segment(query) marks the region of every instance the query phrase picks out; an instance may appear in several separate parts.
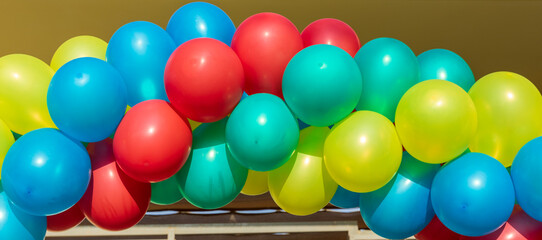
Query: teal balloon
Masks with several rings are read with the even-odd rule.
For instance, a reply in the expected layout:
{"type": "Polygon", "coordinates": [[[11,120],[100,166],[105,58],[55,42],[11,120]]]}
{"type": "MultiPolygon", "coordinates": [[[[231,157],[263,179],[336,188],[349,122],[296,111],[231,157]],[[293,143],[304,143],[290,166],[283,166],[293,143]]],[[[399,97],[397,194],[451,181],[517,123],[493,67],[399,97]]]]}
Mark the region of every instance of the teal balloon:
{"type": "Polygon", "coordinates": [[[0,185],[0,239],[35,240],[43,240],[45,237],[47,224],[45,216],[37,216],[28,214],[20,210],[19,208],[12,204],[3,190],[1,183],[0,185]]]}
{"type": "Polygon", "coordinates": [[[415,55],[409,47],[400,41],[392,38],[377,38],[367,43],[359,50],[355,56],[355,60],[358,65],[362,75],[363,81],[363,89],[361,97],[356,107],[357,110],[370,110],[381,114],[385,116],[393,122],[395,121],[395,111],[399,101],[406,91],[419,81],[419,66],[415,55]]]}
{"type": "Polygon", "coordinates": [[[445,80],[452,82],[456,84],[468,92],[475,82],[475,78],[471,69],[464,59],[454,52],[444,49],[431,49],[421,54],[417,57],[420,68],[420,81],[436,79],[445,80]]]}
{"type": "Polygon", "coordinates": [[[530,141],[520,149],[513,162],[511,168],[511,176],[514,184],[516,197],[517,201],[523,210],[530,216],[538,221],[542,221],[542,159],[542,137],[538,137],[530,141]]]}
{"type": "Polygon", "coordinates": [[[173,204],[183,199],[183,196],[179,189],[176,175],[173,176],[163,181],[151,183],[151,202],[158,205],[168,205],[173,204]]]}
{"type": "Polygon", "coordinates": [[[282,99],[274,95],[265,93],[259,93],[247,97],[237,105],[231,114],[226,126],[226,140],[228,148],[235,159],[242,165],[250,169],[257,171],[269,171],[277,168],[283,165],[292,155],[297,146],[299,138],[299,129],[297,124],[297,120],[292,114],[282,99]]]}
{"type": "Polygon", "coordinates": [[[187,161],[183,166],[178,174],[179,187],[182,194],[188,202],[200,208],[207,209],[214,209],[219,208],[229,203],[235,199],[245,184],[248,174],[248,169],[244,167],[235,160],[234,160],[226,146],[225,135],[225,130],[228,119],[225,118],[219,121],[211,123],[203,123],[194,130],[193,135],[192,151],[187,161]]]}
{"type": "Polygon", "coordinates": [[[433,179],[440,168],[440,164],[430,164],[419,161],[406,152],[403,152],[402,162],[398,171],[395,177],[383,187],[375,191],[366,193],[361,193],[360,200],[360,211],[363,218],[368,227],[377,234],[385,238],[394,239],[402,239],[407,238],[419,232],[424,229],[435,215],[432,206],[430,192],[433,179]]]}
{"type": "Polygon", "coordinates": [[[333,205],[340,208],[354,208],[359,206],[360,197],[360,193],[358,193],[347,190],[340,186],[338,186],[337,190],[334,195],[330,202],[333,205]]]}
{"type": "Polygon", "coordinates": [[[311,46],[302,50],[294,56],[288,64],[284,72],[282,86],[284,99],[290,108],[300,120],[312,126],[322,127],[331,125],[343,119],[353,111],[359,100],[362,92],[362,79],[360,71],[355,62],[349,54],[340,48],[330,45],[319,44],[311,46]]]}

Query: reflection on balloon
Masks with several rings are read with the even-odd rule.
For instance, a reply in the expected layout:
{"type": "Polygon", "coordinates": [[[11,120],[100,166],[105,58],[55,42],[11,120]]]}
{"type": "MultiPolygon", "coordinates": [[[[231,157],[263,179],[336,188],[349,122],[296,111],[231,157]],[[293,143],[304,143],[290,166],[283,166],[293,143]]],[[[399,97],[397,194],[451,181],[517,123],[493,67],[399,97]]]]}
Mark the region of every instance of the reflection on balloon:
{"type": "Polygon", "coordinates": [[[475,82],[475,79],[472,71],[467,63],[460,56],[453,52],[445,49],[432,49],[422,53],[417,57],[420,67],[420,77],[419,81],[422,81],[435,79],[446,80],[454,83],[461,87],[463,90],[468,91],[475,82]]]}
{"type": "Polygon", "coordinates": [[[41,240],[45,238],[47,224],[45,216],[37,216],[28,214],[22,211],[11,203],[4,191],[0,182],[0,239],[16,239],[41,240]]]}
{"type": "Polygon", "coordinates": [[[84,35],[82,36],[78,36],[71,38],[60,45],[53,55],[51,62],[51,67],[55,72],[62,66],[68,62],[77,58],[87,57],[91,57],[100,59],[106,61],[106,52],[108,45],[105,41],[99,38],[92,36],[84,35]]]}

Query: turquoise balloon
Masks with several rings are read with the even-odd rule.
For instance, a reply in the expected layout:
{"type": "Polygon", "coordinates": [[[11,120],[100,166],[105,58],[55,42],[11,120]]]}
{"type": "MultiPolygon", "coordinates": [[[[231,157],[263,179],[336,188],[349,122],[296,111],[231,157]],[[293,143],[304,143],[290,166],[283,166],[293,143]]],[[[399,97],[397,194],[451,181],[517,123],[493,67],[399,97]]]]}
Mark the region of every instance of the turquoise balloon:
{"type": "Polygon", "coordinates": [[[367,43],[359,50],[355,56],[355,60],[358,65],[362,75],[363,81],[363,91],[356,108],[358,110],[368,110],[380,113],[385,116],[393,122],[395,122],[395,111],[399,101],[406,91],[419,81],[419,67],[416,57],[410,48],[400,41],[392,38],[378,38],[367,43]]]}
{"type": "Polygon", "coordinates": [[[179,187],[182,194],[188,202],[200,208],[207,209],[214,209],[219,208],[229,203],[235,199],[245,184],[248,174],[248,169],[244,167],[235,160],[234,160],[226,146],[225,139],[225,130],[228,119],[225,118],[219,121],[211,123],[203,123],[194,130],[193,135],[192,151],[187,161],[183,166],[178,174],[179,187]]]}
{"type": "Polygon", "coordinates": [[[287,66],[284,72],[282,86],[284,99],[290,108],[299,119],[309,125],[319,127],[330,126],[344,118],[353,111],[360,98],[362,91],[362,79],[361,74],[355,62],[349,54],[340,48],[330,45],[326,45],[320,44],[311,46],[302,50],[294,56],[287,66]]]}
{"type": "Polygon", "coordinates": [[[231,114],[226,126],[226,140],[228,148],[235,159],[242,165],[250,169],[257,171],[269,171],[277,168],[283,165],[292,155],[297,145],[299,138],[299,129],[297,124],[297,120],[292,114],[282,99],[274,95],[265,93],[259,93],[247,97],[238,104],[231,114]]]}
{"type": "Polygon", "coordinates": [[[183,199],[183,197],[179,189],[176,175],[173,176],[165,180],[159,182],[151,183],[151,202],[158,205],[168,205],[173,204],[183,199]]]}
{"type": "Polygon", "coordinates": [[[340,208],[354,208],[359,206],[360,194],[361,193],[358,193],[347,190],[340,186],[338,186],[337,190],[334,195],[330,202],[333,205],[340,208]]]}
{"type": "Polygon", "coordinates": [[[440,164],[430,164],[419,161],[411,156],[407,152],[403,152],[403,157],[401,165],[396,176],[387,184],[383,187],[375,191],[366,193],[361,193],[360,200],[360,211],[363,218],[368,227],[377,234],[385,238],[394,239],[404,239],[416,234],[426,227],[435,214],[432,207],[430,192],[432,182],[434,177],[440,168],[440,164]]]}
{"type": "Polygon", "coordinates": [[[445,49],[431,49],[421,54],[417,57],[420,68],[420,81],[435,79],[446,80],[456,84],[468,92],[475,82],[475,79],[472,71],[468,64],[460,56],[453,52],[445,49]]]}
{"type": "Polygon", "coordinates": [[[47,224],[45,216],[37,216],[28,214],[22,211],[12,204],[4,192],[1,183],[0,186],[0,239],[34,240],[41,240],[45,238],[47,224]]]}

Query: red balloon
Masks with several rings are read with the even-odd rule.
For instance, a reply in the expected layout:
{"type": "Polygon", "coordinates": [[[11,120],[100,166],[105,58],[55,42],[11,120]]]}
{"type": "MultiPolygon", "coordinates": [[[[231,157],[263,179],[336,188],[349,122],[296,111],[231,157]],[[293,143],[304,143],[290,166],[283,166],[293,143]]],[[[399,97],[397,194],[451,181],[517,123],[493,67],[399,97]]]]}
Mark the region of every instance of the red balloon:
{"type": "Polygon", "coordinates": [[[192,142],[192,134],[190,126],[186,119],[178,114],[167,101],[159,100],[147,100],[136,105],[128,111],[117,128],[113,142],[114,153],[119,166],[127,175],[136,180],[144,182],[156,182],[166,180],[175,174],[182,166],[186,161],[190,153],[192,142]]]}
{"type": "Polygon", "coordinates": [[[113,151],[112,140],[108,139],[95,143],[90,143],[87,148],[91,157],[92,175],[88,188],[79,203],[81,210],[89,221],[96,226],[107,230],[114,231],[123,230],[131,227],[138,223],[143,217],[150,203],[151,191],[151,184],[137,181],[129,177],[118,167],[114,157],[113,151]]]}
{"type": "Polygon", "coordinates": [[[360,41],[355,31],[347,24],[339,20],[330,18],[323,19],[320,19],[313,22],[306,27],[301,34],[303,41],[304,47],[319,44],[327,44],[336,46],[344,50],[353,57],[361,47],[360,41]]]}
{"type": "Polygon", "coordinates": [[[244,68],[246,79],[245,90],[249,95],[257,93],[270,93],[282,98],[282,79],[284,71],[291,58],[303,48],[303,42],[299,33],[295,25],[286,18],[278,14],[272,13],[259,13],[248,18],[240,24],[235,33],[232,40],[232,48],[240,58],[244,68]]]}
{"type": "Polygon", "coordinates": [[[243,93],[244,78],[243,67],[240,60],[232,49],[225,44],[217,40],[208,38],[198,38],[186,42],[179,46],[171,55],[166,66],[164,78],[166,93],[174,108],[187,117],[198,122],[212,122],[217,121],[227,116],[234,108],[240,100],[243,93]]]}
{"type": "Polygon", "coordinates": [[[80,224],[84,220],[85,216],[80,209],[79,204],[76,204],[64,212],[55,215],[47,216],[47,230],[52,231],[64,231],[74,227],[80,224]]]}
{"type": "Polygon", "coordinates": [[[442,222],[435,216],[431,221],[422,231],[415,235],[416,239],[421,240],[457,240],[461,238],[462,236],[450,230],[442,224],[442,222]]]}

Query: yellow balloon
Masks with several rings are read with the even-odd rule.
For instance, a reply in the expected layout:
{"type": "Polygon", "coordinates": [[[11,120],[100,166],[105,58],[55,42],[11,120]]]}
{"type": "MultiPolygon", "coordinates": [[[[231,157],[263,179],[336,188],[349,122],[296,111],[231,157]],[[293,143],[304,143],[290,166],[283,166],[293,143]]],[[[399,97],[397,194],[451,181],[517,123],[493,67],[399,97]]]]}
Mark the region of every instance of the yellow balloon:
{"type": "Polygon", "coordinates": [[[193,130],[199,126],[200,125],[202,124],[199,122],[194,121],[190,119],[188,119],[190,125],[192,130],[193,130]]]}
{"type": "Polygon", "coordinates": [[[13,134],[4,122],[4,121],[0,120],[0,180],[1,178],[1,171],[3,163],[4,158],[8,151],[10,147],[14,142],[15,140],[13,134]]]}
{"type": "Polygon", "coordinates": [[[100,59],[105,61],[106,57],[107,43],[101,39],[93,36],[83,35],[85,36],[80,36],[74,37],[64,42],[55,52],[51,61],[51,68],[56,72],[61,66],[70,61],[77,58],[88,57],[92,57],[100,59]]]}
{"type": "Polygon", "coordinates": [[[290,214],[302,216],[311,214],[318,211],[327,205],[335,193],[338,186],[333,180],[327,171],[323,158],[323,147],[325,139],[330,131],[328,127],[309,127],[301,130],[298,146],[294,154],[283,166],[269,172],[269,190],[273,199],[277,205],[290,214]]]}
{"type": "Polygon", "coordinates": [[[246,195],[252,196],[259,195],[266,193],[268,190],[268,172],[264,172],[254,171],[249,169],[248,176],[245,184],[241,192],[242,193],[246,195]]]}
{"type": "Polygon", "coordinates": [[[21,54],[11,54],[0,58],[0,118],[4,120],[8,127],[15,132],[22,135],[32,130],[40,128],[56,128],[49,114],[47,107],[47,92],[49,84],[54,72],[46,63],[32,56],[21,54]]]}
{"type": "Polygon", "coordinates": [[[497,159],[506,167],[511,165],[515,156],[521,147],[531,140],[542,135],[542,97],[540,92],[529,80],[522,76],[511,72],[496,72],[487,75],[478,80],[468,92],[475,105],[478,113],[478,129],[469,146],[472,151],[484,153],[497,159]]]}
{"type": "Polygon", "coordinates": [[[325,142],[324,151],[324,157],[326,166],[328,171],[334,180],[345,189],[355,192],[368,192],[376,190],[382,187],[392,179],[397,171],[400,165],[402,157],[402,148],[394,127],[391,121],[382,115],[371,111],[358,111],[353,113],[333,127],[325,142]]]}
{"type": "Polygon", "coordinates": [[[474,104],[467,93],[459,86],[451,82],[443,80],[427,80],[419,83],[412,87],[404,94],[399,103],[396,112],[396,126],[398,135],[406,151],[421,161],[434,164],[446,162],[454,159],[466,150],[476,131],[477,125],[477,116],[474,104]]]}

